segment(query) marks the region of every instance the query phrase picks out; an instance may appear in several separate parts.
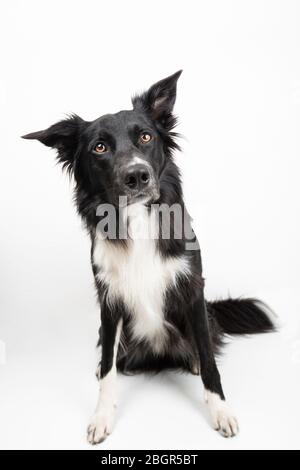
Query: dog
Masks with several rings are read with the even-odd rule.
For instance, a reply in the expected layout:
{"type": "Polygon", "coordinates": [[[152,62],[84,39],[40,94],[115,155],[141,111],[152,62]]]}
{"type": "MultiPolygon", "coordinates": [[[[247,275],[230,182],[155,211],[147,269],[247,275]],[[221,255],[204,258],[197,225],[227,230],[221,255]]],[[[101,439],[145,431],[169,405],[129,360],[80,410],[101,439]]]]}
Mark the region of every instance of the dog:
{"type": "Polygon", "coordinates": [[[96,411],[88,428],[88,441],[93,445],[101,442],[112,432],[116,403],[116,391],[117,371],[130,374],[141,372],[159,372],[166,369],[181,370],[201,376],[213,427],[224,437],[234,437],[239,431],[238,421],[225,398],[216,361],[226,335],[245,335],[275,331],[275,325],[269,308],[257,299],[230,299],[211,302],[205,300],[200,248],[183,200],[180,172],[174,160],[174,150],[180,150],[174,130],[177,121],[173,111],[176,98],[177,83],[182,71],[178,72],[156,83],[145,92],[133,97],[131,110],[105,115],[89,123],[76,115],[72,115],[44,130],[24,135],[24,139],[36,139],[47,146],[56,149],[58,160],[75,181],[75,204],[91,239],[91,261],[101,313],[101,323],[98,346],[101,346],[101,359],[98,370],[100,390],[96,411]]]}

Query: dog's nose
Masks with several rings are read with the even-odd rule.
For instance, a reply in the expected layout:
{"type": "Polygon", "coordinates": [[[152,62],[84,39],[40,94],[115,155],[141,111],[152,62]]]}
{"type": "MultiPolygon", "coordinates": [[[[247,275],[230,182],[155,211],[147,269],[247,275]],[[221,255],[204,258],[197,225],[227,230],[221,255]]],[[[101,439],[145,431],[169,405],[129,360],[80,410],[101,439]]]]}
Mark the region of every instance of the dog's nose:
{"type": "Polygon", "coordinates": [[[147,187],[150,181],[150,173],[148,169],[145,165],[141,164],[137,164],[137,165],[132,166],[128,169],[127,170],[124,177],[124,182],[126,187],[131,190],[138,190],[140,191],[147,187]]]}

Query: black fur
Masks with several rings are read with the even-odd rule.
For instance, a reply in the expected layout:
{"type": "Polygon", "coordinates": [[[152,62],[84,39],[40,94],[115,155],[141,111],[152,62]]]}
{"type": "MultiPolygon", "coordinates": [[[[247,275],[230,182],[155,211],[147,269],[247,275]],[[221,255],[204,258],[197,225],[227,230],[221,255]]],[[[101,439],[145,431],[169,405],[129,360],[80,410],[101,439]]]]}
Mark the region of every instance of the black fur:
{"type": "Polygon", "coordinates": [[[274,325],[271,320],[272,313],[267,305],[257,299],[245,298],[239,299],[229,299],[218,301],[208,303],[208,308],[212,315],[216,320],[221,330],[221,334],[234,335],[247,335],[265,333],[271,332],[275,330],[274,325]]]}
{"type": "MultiPolygon", "coordinates": [[[[129,307],[120,299],[112,305],[107,299],[108,286],[97,277],[100,268],[93,261],[96,227],[99,221],[96,211],[98,206],[105,203],[116,205],[120,195],[127,195],[130,203],[140,196],[140,190],[129,190],[126,181],[127,163],[135,154],[150,168],[150,183],[142,194],[147,194],[149,203],[173,205],[178,203],[186,214],[182,191],[180,173],[173,159],[173,150],[179,148],[173,131],[176,121],[173,111],[176,95],[176,85],[181,71],[153,85],[146,93],[133,97],[133,110],[120,112],[114,115],[103,116],[89,123],[74,115],[42,131],[26,135],[25,139],[36,139],[57,150],[57,159],[75,177],[75,201],[77,209],[91,237],[92,249],[92,263],[101,310],[101,331],[100,340],[102,347],[101,377],[105,376],[112,367],[113,348],[118,320],[123,318],[123,328],[117,363],[118,369],[128,374],[139,371],[159,371],[166,368],[177,368],[201,374],[206,389],[216,393],[224,400],[219,372],[216,365],[215,355],[220,352],[224,335],[243,335],[273,331],[274,327],[263,304],[254,299],[232,299],[216,302],[206,302],[204,298],[204,285],[200,249],[187,251],[185,234],[179,240],[174,236],[175,226],[171,219],[171,238],[166,240],[161,238],[157,241],[157,248],[163,258],[184,256],[189,260],[190,276],[180,277],[176,285],[168,289],[165,295],[164,315],[165,325],[168,336],[164,350],[159,354],[155,353],[148,341],[137,341],[132,336],[130,326],[131,313],[129,307]],[[142,145],[139,139],[143,131],[149,132],[153,138],[147,145],[142,145]],[[99,142],[105,144],[106,152],[99,156],[95,149],[99,142]]],[[[126,251],[128,242],[119,238],[106,242],[121,246],[126,251]]]]}

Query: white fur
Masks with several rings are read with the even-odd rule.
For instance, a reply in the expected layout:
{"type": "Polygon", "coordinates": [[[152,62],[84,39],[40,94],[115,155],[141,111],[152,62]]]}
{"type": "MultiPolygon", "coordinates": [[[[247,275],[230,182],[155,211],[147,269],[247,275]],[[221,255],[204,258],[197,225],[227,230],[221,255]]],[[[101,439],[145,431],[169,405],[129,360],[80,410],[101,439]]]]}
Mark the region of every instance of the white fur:
{"type": "Polygon", "coordinates": [[[132,165],[141,164],[150,168],[152,168],[150,164],[145,160],[137,156],[134,156],[130,163],[130,167],[132,165]]]}
{"type": "Polygon", "coordinates": [[[220,432],[220,434],[227,438],[235,436],[238,432],[239,429],[237,420],[234,415],[234,414],[226,402],[220,398],[218,394],[206,390],[205,394],[206,394],[205,398],[208,405],[214,429],[220,432]]]}
{"type": "Polygon", "coordinates": [[[88,439],[89,443],[94,444],[100,443],[102,441],[111,433],[113,426],[117,398],[116,393],[116,377],[117,379],[116,360],[122,325],[122,320],[120,320],[117,330],[114,347],[113,360],[113,364],[111,369],[107,375],[102,379],[100,379],[100,389],[99,396],[95,412],[88,429],[88,439]]]}
{"type": "Polygon", "coordinates": [[[125,248],[97,237],[93,255],[94,264],[100,269],[98,279],[105,282],[108,287],[108,300],[113,303],[117,299],[122,299],[129,308],[132,318],[132,332],[134,337],[140,340],[145,339],[150,340],[152,348],[158,351],[163,347],[165,334],[163,310],[165,292],[168,287],[175,284],[179,275],[187,275],[189,271],[189,263],[185,257],[175,257],[163,259],[157,249],[157,240],[153,239],[156,233],[156,218],[154,212],[148,213],[147,209],[141,202],[128,206],[125,216],[129,219],[129,233],[130,237],[125,248]]]}

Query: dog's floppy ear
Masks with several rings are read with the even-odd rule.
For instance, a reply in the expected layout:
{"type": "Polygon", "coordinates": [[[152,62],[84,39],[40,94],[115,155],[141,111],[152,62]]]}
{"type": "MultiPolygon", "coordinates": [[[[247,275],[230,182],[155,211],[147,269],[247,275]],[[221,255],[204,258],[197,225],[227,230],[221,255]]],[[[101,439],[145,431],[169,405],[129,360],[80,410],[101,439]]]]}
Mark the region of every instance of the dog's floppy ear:
{"type": "Polygon", "coordinates": [[[158,120],[162,124],[167,123],[169,118],[171,117],[176,98],[176,94],[177,82],[182,72],[182,69],[174,74],[156,83],[147,91],[141,95],[135,96],[132,100],[134,109],[142,109],[150,115],[154,120],[158,120]]]}
{"type": "Polygon", "coordinates": [[[80,131],[86,122],[76,115],[71,115],[70,117],[51,126],[47,129],[22,136],[21,138],[38,140],[45,145],[57,149],[57,158],[63,165],[63,167],[71,171],[78,143],[80,131]]]}

